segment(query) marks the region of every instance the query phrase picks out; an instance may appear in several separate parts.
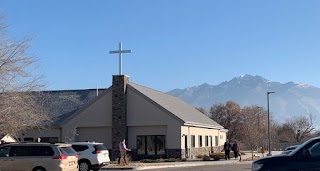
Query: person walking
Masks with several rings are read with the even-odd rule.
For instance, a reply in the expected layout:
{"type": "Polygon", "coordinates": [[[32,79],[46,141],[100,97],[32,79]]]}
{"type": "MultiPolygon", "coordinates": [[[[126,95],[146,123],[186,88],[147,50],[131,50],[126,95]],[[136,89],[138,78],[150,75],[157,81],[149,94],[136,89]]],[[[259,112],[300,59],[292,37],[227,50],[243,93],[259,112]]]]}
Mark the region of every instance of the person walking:
{"type": "Polygon", "coordinates": [[[239,158],[238,157],[238,152],[239,154],[238,147],[239,147],[237,143],[234,143],[232,147],[232,151],[233,149],[235,159],[239,158]]]}
{"type": "Polygon", "coordinates": [[[128,164],[126,157],[126,151],[131,151],[131,149],[127,148],[125,143],[125,139],[122,139],[119,144],[119,148],[120,154],[118,161],[119,166],[120,164],[121,159],[123,159],[125,163],[125,165],[129,165],[128,164]]]}
{"type": "Polygon", "coordinates": [[[230,145],[228,138],[224,144],[225,158],[225,160],[230,160],[230,153],[231,143],[230,145]]]}

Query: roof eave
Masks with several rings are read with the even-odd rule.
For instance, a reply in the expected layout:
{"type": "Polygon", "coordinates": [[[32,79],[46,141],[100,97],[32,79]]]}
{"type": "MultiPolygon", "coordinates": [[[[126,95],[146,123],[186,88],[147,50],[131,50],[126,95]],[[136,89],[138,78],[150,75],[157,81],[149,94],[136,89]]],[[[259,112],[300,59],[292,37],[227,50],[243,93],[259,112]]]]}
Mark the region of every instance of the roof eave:
{"type": "Polygon", "coordinates": [[[185,122],[184,125],[187,126],[199,127],[206,128],[216,129],[221,130],[225,130],[225,128],[221,126],[215,125],[204,124],[200,123],[192,122],[185,122]]]}

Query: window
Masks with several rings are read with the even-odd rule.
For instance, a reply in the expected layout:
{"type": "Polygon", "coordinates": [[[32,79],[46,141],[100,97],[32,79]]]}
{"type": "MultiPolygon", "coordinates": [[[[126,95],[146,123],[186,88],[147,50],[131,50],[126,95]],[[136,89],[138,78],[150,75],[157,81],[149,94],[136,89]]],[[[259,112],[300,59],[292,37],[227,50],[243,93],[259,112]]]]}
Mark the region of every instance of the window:
{"type": "Polygon", "coordinates": [[[54,153],[53,149],[49,146],[12,146],[10,151],[9,156],[53,156],[54,154],[54,153]]]}
{"type": "Polygon", "coordinates": [[[65,155],[67,156],[71,156],[76,155],[76,154],[75,150],[71,147],[59,147],[60,151],[65,155]]]}
{"type": "Polygon", "coordinates": [[[313,145],[312,146],[310,149],[311,155],[313,157],[319,157],[320,155],[320,142],[318,142],[313,145]]]}
{"type": "Polygon", "coordinates": [[[40,137],[41,141],[40,139],[40,142],[56,143],[58,142],[58,137],[40,137]]]}
{"type": "Polygon", "coordinates": [[[31,149],[32,151],[32,155],[37,156],[53,156],[54,154],[54,152],[52,148],[48,146],[32,146],[31,149]]]}
{"type": "Polygon", "coordinates": [[[101,150],[107,150],[107,148],[102,144],[98,144],[100,145],[94,145],[94,147],[96,151],[101,150]]]}
{"type": "Polygon", "coordinates": [[[137,152],[138,154],[147,155],[164,155],[165,153],[165,136],[163,135],[151,135],[149,136],[137,136],[137,152]]]}
{"type": "Polygon", "coordinates": [[[208,136],[205,136],[205,146],[208,147],[209,145],[209,141],[208,136]]]}
{"type": "Polygon", "coordinates": [[[138,136],[137,139],[137,154],[145,154],[146,153],[145,146],[146,148],[145,141],[146,143],[145,139],[145,136],[138,136]]]}
{"type": "Polygon", "coordinates": [[[1,148],[0,149],[0,157],[9,157],[10,148],[12,147],[6,146],[1,148]]]}
{"type": "Polygon", "coordinates": [[[33,142],[35,140],[31,137],[26,137],[28,138],[24,138],[24,141],[29,142],[33,142]]]}
{"type": "Polygon", "coordinates": [[[215,146],[218,146],[218,136],[215,136],[215,146]]]}
{"type": "Polygon", "coordinates": [[[195,135],[191,135],[191,147],[195,147],[195,135]]]}
{"type": "Polygon", "coordinates": [[[72,145],[72,148],[77,152],[83,151],[89,148],[88,147],[87,145],[72,145]]]}
{"type": "Polygon", "coordinates": [[[198,143],[199,147],[202,147],[202,136],[200,134],[198,137],[199,143],[198,141],[199,145],[198,143]]]}
{"type": "Polygon", "coordinates": [[[147,155],[155,155],[156,154],[155,149],[155,136],[147,136],[147,155]]]}
{"type": "Polygon", "coordinates": [[[157,148],[157,155],[164,155],[165,153],[165,136],[157,136],[157,144],[156,142],[157,146],[156,145],[157,148]]]}

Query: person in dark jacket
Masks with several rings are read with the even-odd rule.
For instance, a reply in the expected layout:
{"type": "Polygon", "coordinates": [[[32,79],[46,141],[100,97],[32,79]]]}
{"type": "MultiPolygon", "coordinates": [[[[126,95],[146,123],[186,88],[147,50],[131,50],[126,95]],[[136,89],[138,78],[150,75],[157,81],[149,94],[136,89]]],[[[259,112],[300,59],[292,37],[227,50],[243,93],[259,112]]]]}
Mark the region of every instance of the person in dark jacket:
{"type": "Polygon", "coordinates": [[[237,159],[239,151],[238,150],[238,144],[236,143],[234,143],[232,147],[232,151],[233,149],[235,159],[237,159]]]}
{"type": "Polygon", "coordinates": [[[230,160],[230,151],[231,145],[228,140],[228,138],[224,144],[225,158],[226,160],[230,160]]]}

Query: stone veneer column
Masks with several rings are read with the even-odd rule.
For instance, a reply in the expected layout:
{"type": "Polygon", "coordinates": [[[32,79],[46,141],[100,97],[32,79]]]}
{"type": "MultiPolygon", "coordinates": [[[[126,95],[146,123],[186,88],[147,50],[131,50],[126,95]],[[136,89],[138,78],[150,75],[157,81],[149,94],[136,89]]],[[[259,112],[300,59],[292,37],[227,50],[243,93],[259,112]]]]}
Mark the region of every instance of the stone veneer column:
{"type": "Polygon", "coordinates": [[[127,84],[129,81],[129,77],[125,75],[114,75],[113,77],[112,92],[112,159],[115,160],[119,155],[119,147],[118,145],[121,139],[125,138],[127,141],[128,133],[126,118],[127,99],[126,92],[126,88],[127,84]]]}

